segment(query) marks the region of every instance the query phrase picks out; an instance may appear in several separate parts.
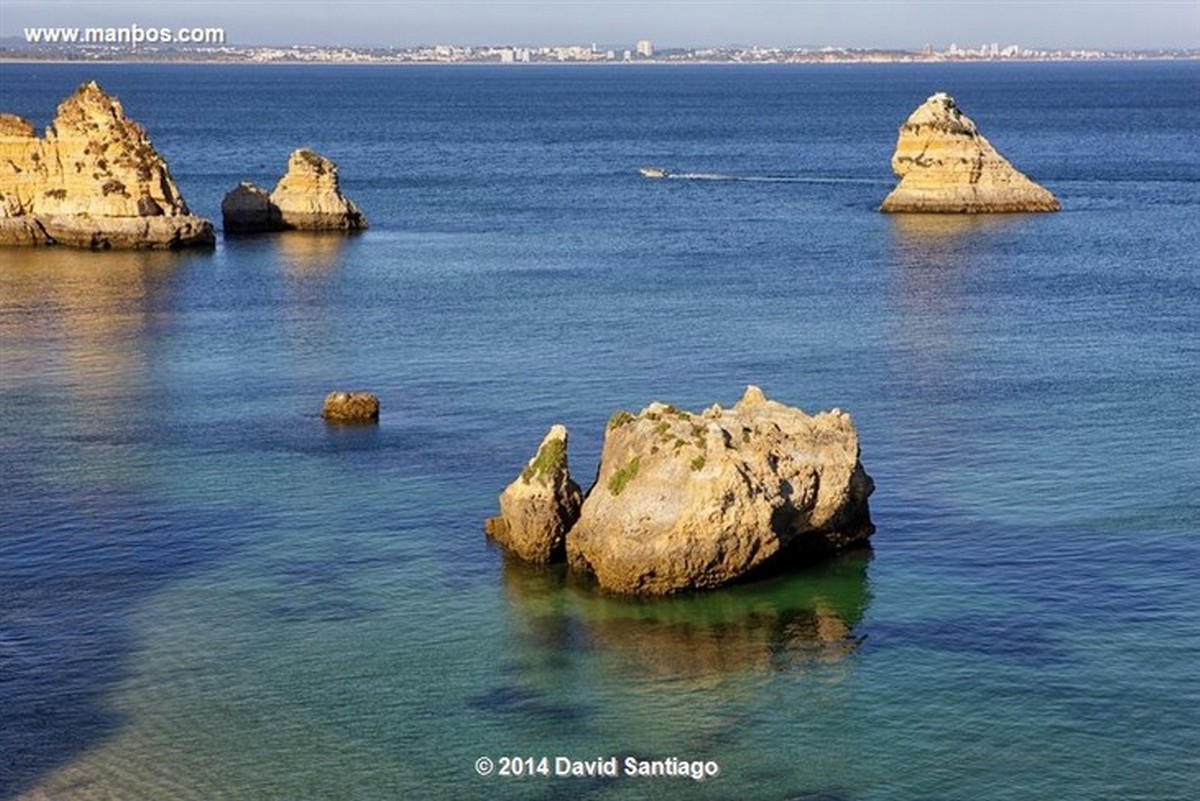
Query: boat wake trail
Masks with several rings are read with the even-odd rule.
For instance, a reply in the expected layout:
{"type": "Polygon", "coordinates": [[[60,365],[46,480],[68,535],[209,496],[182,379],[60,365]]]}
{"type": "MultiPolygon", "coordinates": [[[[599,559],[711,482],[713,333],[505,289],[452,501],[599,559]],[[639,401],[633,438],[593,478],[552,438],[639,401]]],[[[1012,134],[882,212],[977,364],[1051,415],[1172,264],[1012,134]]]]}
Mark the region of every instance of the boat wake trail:
{"type": "Polygon", "coordinates": [[[732,181],[749,182],[796,183],[831,184],[858,184],[891,185],[884,181],[861,178],[819,177],[791,176],[749,176],[712,173],[673,173],[665,177],[678,180],[732,181]]]}

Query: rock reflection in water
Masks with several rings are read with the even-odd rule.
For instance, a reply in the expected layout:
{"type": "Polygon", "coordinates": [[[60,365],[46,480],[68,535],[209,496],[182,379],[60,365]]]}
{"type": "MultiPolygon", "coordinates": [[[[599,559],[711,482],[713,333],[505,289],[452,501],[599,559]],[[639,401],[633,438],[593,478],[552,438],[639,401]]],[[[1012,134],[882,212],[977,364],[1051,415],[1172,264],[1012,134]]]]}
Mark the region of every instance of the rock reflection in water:
{"type": "Polygon", "coordinates": [[[1004,230],[1017,224],[1028,216],[1017,214],[897,214],[888,219],[898,244],[918,248],[925,246],[936,247],[965,236],[975,236],[1004,230]]]}
{"type": "MultiPolygon", "coordinates": [[[[5,315],[0,320],[0,331],[8,342],[39,342],[52,337],[60,340],[68,361],[84,370],[91,364],[102,364],[123,358],[142,330],[168,303],[173,275],[183,262],[202,257],[192,252],[136,251],[84,251],[58,247],[0,249],[5,268],[0,273],[0,291],[5,315]]],[[[57,352],[43,347],[40,351],[57,352]]]]}
{"type": "Polygon", "coordinates": [[[140,388],[146,368],[144,331],[170,309],[174,279],[184,262],[203,255],[157,251],[85,251],[54,247],[32,249],[3,248],[4,269],[0,273],[0,335],[4,342],[2,367],[10,391],[69,393],[71,398],[80,401],[80,422],[95,419],[102,404],[112,401],[108,387],[140,388]]]}
{"type": "Polygon", "coordinates": [[[612,654],[631,669],[662,678],[716,680],[732,674],[803,671],[807,666],[840,662],[857,649],[864,638],[855,632],[870,602],[868,575],[869,550],[851,552],[810,569],[701,594],[654,599],[638,599],[600,594],[590,583],[558,567],[542,568],[507,559],[504,565],[505,588],[516,628],[535,649],[549,650],[548,659],[586,650],[612,654]]]}
{"type": "MultiPolygon", "coordinates": [[[[0,374],[3,378],[4,402],[38,417],[38,431],[57,446],[38,448],[34,459],[23,458],[21,448],[47,440],[28,439],[24,422],[6,452],[11,465],[10,479],[28,468],[60,476],[48,485],[59,492],[62,474],[76,476],[93,488],[111,489],[139,482],[139,461],[134,444],[142,435],[146,393],[152,391],[153,360],[160,355],[149,333],[172,313],[179,282],[187,261],[208,259],[207,253],[154,251],[91,251],[49,247],[45,248],[2,248],[0,254],[0,374]]],[[[10,425],[23,419],[19,414],[10,418],[10,425]]]]}
{"type": "Polygon", "coordinates": [[[296,232],[283,232],[272,236],[277,245],[281,264],[288,275],[299,277],[307,276],[312,277],[327,275],[333,272],[340,264],[347,239],[344,233],[296,232]]]}
{"type": "Polygon", "coordinates": [[[935,403],[955,374],[952,369],[968,346],[974,317],[970,307],[973,299],[972,283],[986,279],[994,252],[1001,247],[1006,233],[1031,215],[925,214],[899,214],[891,216],[890,307],[895,328],[893,337],[900,358],[896,365],[896,383],[903,388],[911,386],[935,403]]]}

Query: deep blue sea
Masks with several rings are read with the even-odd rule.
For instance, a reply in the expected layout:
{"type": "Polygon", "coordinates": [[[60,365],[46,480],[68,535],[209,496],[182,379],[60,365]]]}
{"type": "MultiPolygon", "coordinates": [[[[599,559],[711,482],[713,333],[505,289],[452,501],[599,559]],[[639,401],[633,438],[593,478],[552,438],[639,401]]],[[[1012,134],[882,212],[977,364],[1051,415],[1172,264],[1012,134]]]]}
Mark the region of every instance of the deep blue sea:
{"type": "Polygon", "coordinates": [[[364,209],[372,228],[356,238],[296,234],[221,240],[214,251],[176,254],[0,250],[0,799],[802,799],[806,801],[1196,799],[1200,791],[1200,63],[557,68],[0,65],[0,107],[44,126],[77,83],[95,77],[145,127],[195,212],[219,222],[220,197],[244,178],[273,187],[292,149],[308,145],[339,163],[343,190],[364,209]],[[838,406],[853,414],[873,480],[874,548],[808,570],[703,595],[648,602],[607,597],[561,572],[512,564],[483,537],[482,524],[551,423],[570,427],[572,469],[587,488],[609,414],[660,400],[693,409],[736,401],[748,383],[810,412],[838,406]],[[1060,214],[971,217],[881,216],[898,124],[933,91],[949,91],[1004,156],[1061,198],[1060,214]],[[715,779],[595,779],[477,776],[483,756],[706,760],[720,765],[715,779]],[[377,429],[332,429],[317,417],[325,393],[338,388],[378,392],[384,413],[377,429]],[[696,177],[646,181],[636,171],[649,164],[696,177]]]}

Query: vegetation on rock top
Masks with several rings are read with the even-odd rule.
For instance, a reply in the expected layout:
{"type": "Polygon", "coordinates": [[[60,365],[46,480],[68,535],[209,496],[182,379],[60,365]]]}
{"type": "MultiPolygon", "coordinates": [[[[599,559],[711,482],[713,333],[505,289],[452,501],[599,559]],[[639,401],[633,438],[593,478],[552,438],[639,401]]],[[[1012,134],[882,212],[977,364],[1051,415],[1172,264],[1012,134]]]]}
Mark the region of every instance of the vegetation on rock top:
{"type": "Polygon", "coordinates": [[[532,479],[537,478],[545,483],[544,477],[560,471],[565,467],[567,458],[565,441],[561,439],[552,439],[542,445],[533,461],[522,471],[521,478],[524,484],[528,484],[532,479]]]}

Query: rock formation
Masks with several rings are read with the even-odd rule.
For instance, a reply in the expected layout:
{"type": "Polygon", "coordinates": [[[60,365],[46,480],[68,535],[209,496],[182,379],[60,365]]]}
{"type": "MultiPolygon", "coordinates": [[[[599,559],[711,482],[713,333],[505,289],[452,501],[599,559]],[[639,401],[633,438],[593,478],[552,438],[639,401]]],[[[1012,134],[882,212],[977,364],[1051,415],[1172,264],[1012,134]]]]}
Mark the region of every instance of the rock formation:
{"type": "Polygon", "coordinates": [[[322,417],[326,420],[332,422],[365,423],[378,421],[380,413],[380,403],[378,397],[373,394],[364,392],[353,392],[335,391],[328,394],[324,402],[322,417]]]}
{"type": "Polygon", "coordinates": [[[949,94],[936,93],[915,110],[900,128],[898,142],[891,164],[901,182],[884,200],[880,210],[884,212],[983,213],[1059,211],[1061,206],[1053,195],[1018,171],[979,133],[974,122],[961,112],[949,94]]]}
{"type": "Polygon", "coordinates": [[[221,207],[225,233],[247,233],[284,230],[280,210],[271,203],[269,193],[250,182],[241,182],[239,186],[225,195],[221,207]]]}
{"type": "Polygon", "coordinates": [[[542,543],[536,547],[509,546],[526,558],[542,561],[555,557],[555,548],[545,544],[565,530],[565,554],[571,568],[592,573],[602,588],[616,592],[657,595],[722,586],[761,568],[788,566],[810,561],[866,541],[873,531],[867,500],[875,486],[860,464],[858,436],[849,416],[838,410],[812,416],[765,398],[760,389],[750,386],[737,406],[727,411],[716,405],[698,415],[656,402],[637,415],[619,411],[609,422],[597,477],[574,521],[559,508],[573,509],[565,458],[566,432],[553,430],[524,474],[501,497],[502,516],[489,521],[488,531],[495,539],[512,538],[513,520],[522,521],[522,539],[542,543]],[[528,479],[553,462],[547,483],[536,485],[528,479]],[[553,454],[546,445],[562,441],[561,471],[553,454]],[[518,506],[531,493],[537,500],[536,513],[518,506]]]}
{"type": "Polygon", "coordinates": [[[570,478],[567,454],[568,432],[562,425],[554,425],[543,440],[536,453],[519,476],[500,495],[501,515],[487,520],[485,528],[488,536],[526,561],[544,563],[563,560],[566,535],[579,517],[582,496],[579,486],[570,478]]]}
{"type": "Polygon", "coordinates": [[[163,161],[140,126],[125,116],[122,105],[92,81],[84,84],[59,105],[55,119],[40,140],[29,122],[12,115],[0,115],[0,244],[59,244],[96,249],[119,248],[174,248],[213,245],[213,228],[208,221],[192,215],[163,161]]]}
{"type": "Polygon", "coordinates": [[[356,205],[341,194],[336,164],[306,148],[291,153],[287,171],[270,194],[251,183],[244,182],[225,196],[221,206],[225,230],[231,233],[245,233],[290,230],[328,231],[351,231],[365,229],[368,222],[356,205]]]}
{"type": "Polygon", "coordinates": [[[724,585],[774,560],[809,560],[866,540],[873,532],[867,502],[874,485],[860,464],[858,436],[848,415],[837,410],[812,416],[765,398],[760,389],[750,386],[739,403],[728,412],[715,405],[698,416],[656,402],[636,416],[620,412],[608,424],[597,481],[584,502],[579,521],[567,537],[568,560],[573,567],[592,571],[603,588],[626,593],[658,594],[724,585]]]}
{"type": "Polygon", "coordinates": [[[355,204],[343,196],[340,190],[337,166],[331,161],[305,148],[292,153],[289,159],[287,172],[280,180],[271,194],[271,201],[280,211],[285,227],[303,230],[356,230],[368,227],[365,218],[355,204]]]}

